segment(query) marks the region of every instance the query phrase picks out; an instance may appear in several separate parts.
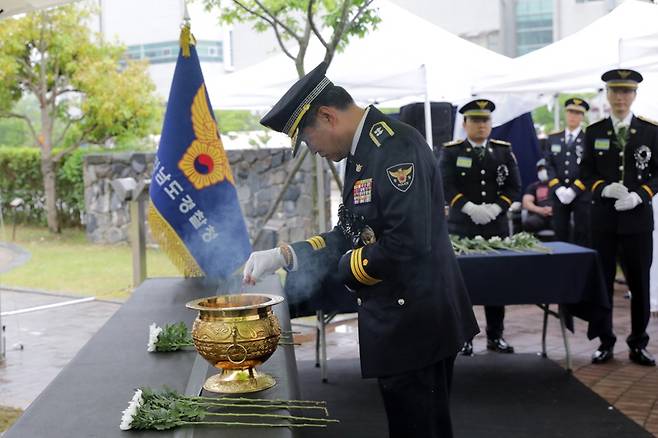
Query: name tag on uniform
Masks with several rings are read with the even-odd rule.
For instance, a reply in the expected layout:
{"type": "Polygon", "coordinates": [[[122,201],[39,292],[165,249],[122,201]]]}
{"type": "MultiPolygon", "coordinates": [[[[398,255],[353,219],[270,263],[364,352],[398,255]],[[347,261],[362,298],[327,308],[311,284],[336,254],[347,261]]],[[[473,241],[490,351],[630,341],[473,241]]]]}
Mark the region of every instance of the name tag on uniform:
{"type": "Polygon", "coordinates": [[[468,157],[459,156],[457,159],[456,166],[462,168],[471,168],[472,166],[472,158],[468,157]]]}
{"type": "Polygon", "coordinates": [[[551,152],[554,153],[560,153],[561,151],[561,144],[552,144],[551,147],[551,152]]]}
{"type": "Polygon", "coordinates": [[[371,202],[372,192],[372,178],[356,181],[353,187],[353,192],[354,204],[361,204],[371,202]]]}
{"type": "Polygon", "coordinates": [[[609,150],[610,148],[610,139],[604,138],[606,139],[595,139],[594,148],[596,150],[609,150]]]}

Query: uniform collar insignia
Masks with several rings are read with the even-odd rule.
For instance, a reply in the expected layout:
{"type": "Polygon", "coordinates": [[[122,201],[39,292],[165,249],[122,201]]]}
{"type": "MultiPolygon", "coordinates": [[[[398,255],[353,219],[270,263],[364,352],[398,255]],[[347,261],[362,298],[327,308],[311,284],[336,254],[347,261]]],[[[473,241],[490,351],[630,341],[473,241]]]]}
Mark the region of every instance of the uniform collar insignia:
{"type": "Polygon", "coordinates": [[[361,172],[362,168],[362,165],[357,163],[356,166],[356,172],[361,172]]]}

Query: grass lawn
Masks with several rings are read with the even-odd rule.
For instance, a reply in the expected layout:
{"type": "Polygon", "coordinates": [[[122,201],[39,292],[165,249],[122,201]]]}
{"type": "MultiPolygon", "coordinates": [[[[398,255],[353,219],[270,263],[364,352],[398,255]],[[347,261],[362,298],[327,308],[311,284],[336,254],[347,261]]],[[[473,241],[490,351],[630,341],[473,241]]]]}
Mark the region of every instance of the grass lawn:
{"type": "Polygon", "coordinates": [[[11,408],[0,406],[0,433],[6,431],[20,416],[23,411],[19,409],[11,408]]]}
{"type": "MultiPolygon", "coordinates": [[[[31,259],[25,264],[0,276],[0,284],[4,285],[92,296],[109,299],[126,299],[132,291],[132,265],[131,250],[128,244],[108,245],[91,244],[86,239],[84,230],[76,229],[66,229],[59,235],[52,234],[45,228],[18,226],[15,243],[31,253],[31,259]]],[[[147,276],[155,277],[181,276],[163,252],[153,249],[147,249],[147,276]]],[[[5,233],[7,240],[0,236],[0,240],[8,241],[11,237],[11,226],[6,226],[5,233]]]]}

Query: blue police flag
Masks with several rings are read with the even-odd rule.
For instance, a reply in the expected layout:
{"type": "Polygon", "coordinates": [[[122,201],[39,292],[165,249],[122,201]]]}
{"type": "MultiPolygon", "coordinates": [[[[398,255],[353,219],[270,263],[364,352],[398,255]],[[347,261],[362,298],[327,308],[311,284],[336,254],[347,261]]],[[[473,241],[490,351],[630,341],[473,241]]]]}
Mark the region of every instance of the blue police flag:
{"type": "Polygon", "coordinates": [[[251,251],[248,234],[239,204],[234,180],[226,153],[221,140],[206,89],[200,65],[189,26],[184,26],[181,35],[181,48],[177,61],[164,120],[161,138],[155,161],[150,189],[151,204],[149,208],[148,219],[152,235],[179,269],[186,277],[201,276],[221,279],[229,276],[244,263],[251,251]]]}

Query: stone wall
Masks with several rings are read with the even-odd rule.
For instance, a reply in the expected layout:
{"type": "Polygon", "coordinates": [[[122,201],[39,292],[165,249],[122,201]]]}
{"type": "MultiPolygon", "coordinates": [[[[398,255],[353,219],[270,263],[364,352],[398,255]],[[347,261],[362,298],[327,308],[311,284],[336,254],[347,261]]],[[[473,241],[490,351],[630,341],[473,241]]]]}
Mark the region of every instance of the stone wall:
{"type": "MultiPolygon", "coordinates": [[[[85,222],[88,240],[98,243],[114,243],[127,241],[130,217],[127,203],[119,200],[110,184],[111,180],[124,177],[132,177],[137,180],[150,179],[153,166],[154,153],[121,153],[117,154],[98,154],[85,156],[84,165],[85,202],[86,206],[85,222]]],[[[263,226],[264,218],[279,194],[288,174],[294,166],[290,148],[252,150],[229,150],[227,153],[235,180],[239,200],[252,241],[263,226]]],[[[289,242],[303,239],[313,234],[317,228],[314,204],[316,185],[313,169],[314,158],[309,155],[292,181],[273,217],[265,226],[265,230],[256,248],[271,248],[281,241],[289,242]]],[[[326,216],[330,219],[330,209],[329,198],[331,173],[325,169],[326,216]]]]}

